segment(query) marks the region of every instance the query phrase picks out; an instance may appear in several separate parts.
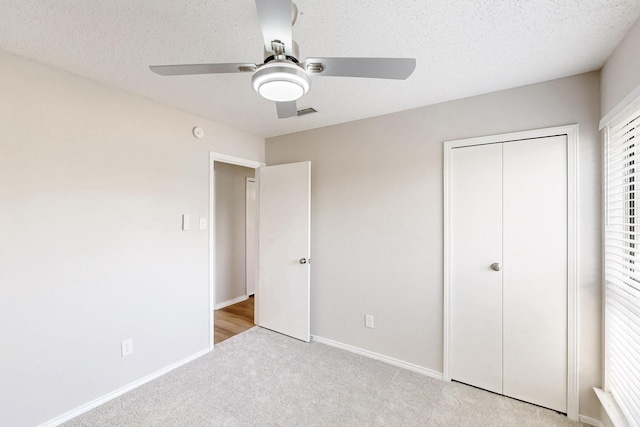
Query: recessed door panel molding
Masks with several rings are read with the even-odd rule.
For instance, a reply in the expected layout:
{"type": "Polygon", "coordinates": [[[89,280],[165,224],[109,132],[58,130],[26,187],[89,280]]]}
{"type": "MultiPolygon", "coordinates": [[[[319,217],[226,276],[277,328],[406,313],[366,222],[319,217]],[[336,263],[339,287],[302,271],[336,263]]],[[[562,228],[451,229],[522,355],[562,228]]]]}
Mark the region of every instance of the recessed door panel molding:
{"type": "Polygon", "coordinates": [[[452,375],[456,380],[497,393],[502,393],[502,336],[493,332],[502,330],[502,272],[491,269],[491,264],[502,263],[502,144],[454,149],[451,155],[452,178],[451,182],[452,228],[451,232],[452,246],[452,268],[453,298],[456,302],[452,311],[452,352],[451,365],[452,375]]]}
{"type": "Polygon", "coordinates": [[[444,262],[444,379],[453,379],[567,413],[568,419],[577,420],[579,416],[578,359],[577,212],[577,163],[578,125],[559,127],[445,142],[444,147],[444,262]],[[471,318],[491,327],[483,310],[492,306],[501,316],[500,328],[490,332],[479,330],[471,318]],[[474,283],[485,285],[485,276],[493,273],[500,283],[500,296],[489,288],[488,293],[478,296],[474,283]],[[496,337],[500,337],[501,353],[493,358],[501,363],[500,375],[486,368],[485,353],[496,352],[496,337]],[[485,341],[479,361],[461,353],[470,343],[485,341]],[[482,236],[482,231],[470,230],[467,224],[470,220],[475,228],[495,230],[496,217],[500,218],[499,238],[482,236]],[[499,181],[500,213],[492,213],[484,204],[497,203],[492,184],[486,181],[499,181]],[[499,240],[500,256],[488,263],[484,257],[495,254],[495,239],[499,240]],[[474,271],[474,264],[486,263],[486,271],[474,271]],[[498,150],[500,146],[500,166],[492,158],[498,150]],[[473,364],[480,374],[466,372],[473,364]],[[489,335],[481,337],[466,337],[474,333],[489,335]],[[478,260],[467,260],[476,251],[478,260]],[[476,377],[494,386],[481,385],[476,377]],[[492,295],[500,301],[486,302],[492,295]],[[468,214],[471,204],[476,211],[468,214]],[[472,307],[471,299],[480,303],[472,307]]]}
{"type": "Polygon", "coordinates": [[[567,201],[567,136],[562,136],[534,139],[503,144],[503,209],[504,213],[503,228],[503,337],[504,341],[503,366],[503,394],[566,413],[567,393],[567,201]]]}

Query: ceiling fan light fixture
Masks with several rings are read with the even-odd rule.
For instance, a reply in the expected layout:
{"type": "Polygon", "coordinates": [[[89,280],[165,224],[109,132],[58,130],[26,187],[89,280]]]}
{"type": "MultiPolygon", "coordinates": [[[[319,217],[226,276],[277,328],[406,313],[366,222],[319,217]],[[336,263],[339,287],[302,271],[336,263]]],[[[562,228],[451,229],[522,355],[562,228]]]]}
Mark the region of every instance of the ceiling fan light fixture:
{"type": "Polygon", "coordinates": [[[267,63],[254,72],[252,76],[252,85],[255,91],[268,100],[279,102],[287,102],[296,100],[308,92],[310,88],[310,77],[308,73],[300,67],[292,63],[279,61],[267,63]]]}

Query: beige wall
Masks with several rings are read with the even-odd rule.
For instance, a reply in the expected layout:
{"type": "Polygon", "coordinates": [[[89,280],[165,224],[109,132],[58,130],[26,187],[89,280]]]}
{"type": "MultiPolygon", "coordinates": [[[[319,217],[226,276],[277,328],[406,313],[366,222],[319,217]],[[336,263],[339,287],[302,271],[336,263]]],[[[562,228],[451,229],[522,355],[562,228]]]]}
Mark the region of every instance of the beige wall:
{"type": "Polygon", "coordinates": [[[637,88],[640,88],[640,56],[637,51],[640,45],[640,21],[638,21],[629,32],[607,61],[602,70],[601,93],[601,115],[603,117],[609,113],[633,91],[637,88]]]}
{"type": "Polygon", "coordinates": [[[216,305],[246,295],[246,265],[245,261],[246,235],[245,209],[246,205],[246,177],[255,177],[255,169],[219,162],[215,162],[215,203],[216,237],[216,262],[215,266],[216,274],[216,305]]]}
{"type": "Polygon", "coordinates": [[[0,53],[0,354],[0,426],[33,426],[51,419],[209,347],[208,231],[198,230],[197,217],[209,217],[209,150],[259,161],[264,161],[264,140],[135,96],[5,53],[0,53]],[[132,337],[135,352],[124,360],[120,355],[120,342],[132,337]],[[192,231],[181,231],[181,214],[191,214],[192,231]],[[204,128],[206,137],[198,141],[190,133],[196,124],[204,128]]]}
{"type": "Polygon", "coordinates": [[[443,363],[442,331],[443,279],[443,141],[575,123],[580,125],[580,172],[579,253],[580,309],[581,414],[599,418],[599,408],[591,388],[600,384],[600,245],[601,141],[597,126],[599,118],[599,72],[576,76],[335,126],[268,139],[266,147],[267,165],[308,160],[312,161],[312,290],[311,317],[313,334],[441,372],[443,363]],[[375,329],[364,328],[364,314],[375,315],[375,329]]]}

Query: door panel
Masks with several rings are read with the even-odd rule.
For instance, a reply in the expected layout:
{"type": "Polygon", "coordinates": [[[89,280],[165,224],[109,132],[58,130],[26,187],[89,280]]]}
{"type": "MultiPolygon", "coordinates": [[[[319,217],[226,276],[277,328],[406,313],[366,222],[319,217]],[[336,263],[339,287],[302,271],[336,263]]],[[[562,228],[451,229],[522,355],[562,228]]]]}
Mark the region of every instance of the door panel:
{"type": "Polygon", "coordinates": [[[451,258],[452,307],[451,328],[451,373],[452,379],[498,393],[502,393],[502,273],[491,269],[490,264],[502,262],[502,143],[453,149],[451,156],[451,234],[452,249],[451,258]]]}
{"type": "Polygon", "coordinates": [[[566,413],[567,344],[567,136],[552,137],[504,143],[504,220],[503,237],[504,241],[503,296],[504,315],[503,394],[566,413]]]}
{"type": "Polygon", "coordinates": [[[258,168],[259,202],[259,242],[258,321],[260,326],[309,342],[310,337],[310,263],[301,264],[300,260],[304,258],[308,260],[310,256],[310,162],[295,163],[258,168]]]}

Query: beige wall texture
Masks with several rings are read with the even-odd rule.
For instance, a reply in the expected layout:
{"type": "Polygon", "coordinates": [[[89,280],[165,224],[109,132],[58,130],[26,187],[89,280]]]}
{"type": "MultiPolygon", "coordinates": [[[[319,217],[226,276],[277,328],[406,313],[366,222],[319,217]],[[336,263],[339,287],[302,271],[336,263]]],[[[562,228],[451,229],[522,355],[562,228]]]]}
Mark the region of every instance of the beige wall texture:
{"type": "Polygon", "coordinates": [[[33,426],[51,419],[209,347],[209,280],[208,231],[198,230],[197,217],[209,217],[209,150],[263,162],[264,140],[109,87],[5,53],[0,53],[0,326],[0,426],[33,426]],[[121,340],[132,338],[134,353],[126,358],[120,356],[121,340]],[[191,214],[192,231],[181,231],[181,214],[191,214]],[[197,125],[205,129],[204,139],[194,139],[190,130],[197,125]]]}
{"type": "Polygon", "coordinates": [[[580,127],[579,142],[579,216],[580,414],[599,418],[599,408],[591,387],[600,385],[600,336],[601,264],[600,260],[601,136],[597,129],[600,109],[599,72],[581,75],[359,121],[268,139],[266,149],[267,165],[308,160],[312,161],[312,251],[313,257],[311,314],[312,334],[442,372],[443,361],[443,141],[577,123],[580,127]],[[365,329],[364,314],[375,315],[375,329],[365,329]]]}
{"type": "Polygon", "coordinates": [[[246,295],[246,256],[245,252],[246,244],[246,223],[245,219],[246,197],[246,177],[255,177],[255,170],[250,168],[215,161],[215,199],[216,245],[215,257],[216,287],[215,301],[216,305],[246,295]]]}
{"type": "Polygon", "coordinates": [[[621,43],[607,61],[602,70],[601,93],[601,115],[603,117],[617,106],[621,102],[633,91],[640,86],[640,57],[638,50],[640,46],[640,21],[638,21],[627,34],[621,43]]]}

